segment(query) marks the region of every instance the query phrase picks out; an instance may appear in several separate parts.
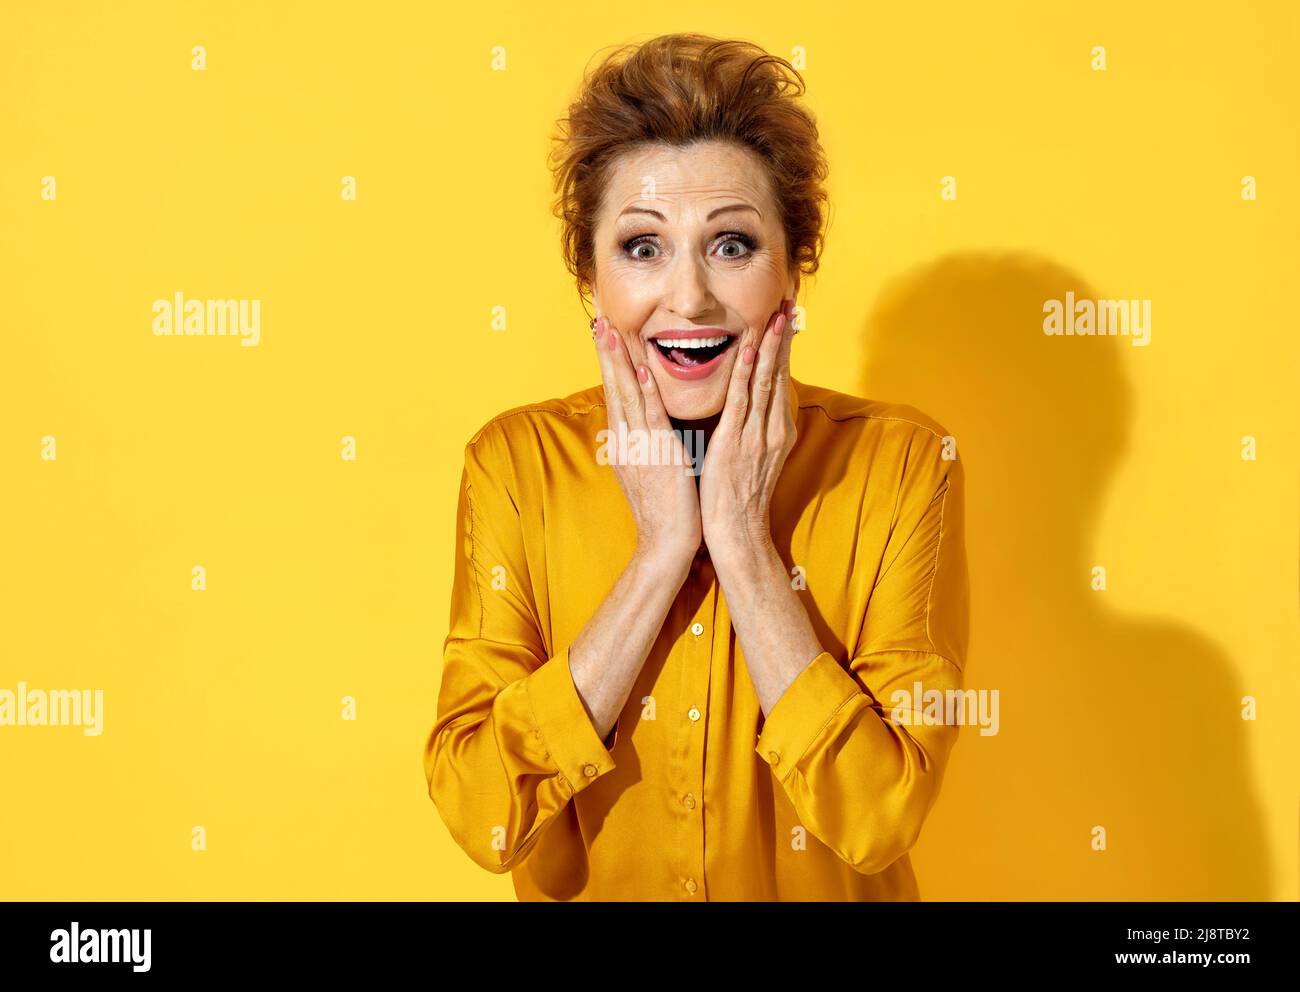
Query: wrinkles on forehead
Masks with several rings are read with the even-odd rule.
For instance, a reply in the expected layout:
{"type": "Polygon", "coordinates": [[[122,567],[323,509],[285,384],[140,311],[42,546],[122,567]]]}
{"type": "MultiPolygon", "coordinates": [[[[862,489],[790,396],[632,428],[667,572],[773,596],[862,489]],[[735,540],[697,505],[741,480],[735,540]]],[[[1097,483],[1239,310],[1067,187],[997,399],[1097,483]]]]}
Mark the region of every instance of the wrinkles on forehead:
{"type": "MultiPolygon", "coordinates": [[[[770,178],[757,155],[745,149],[723,143],[711,143],[683,149],[656,147],[628,153],[611,166],[601,218],[604,223],[616,222],[630,206],[652,209],[664,215],[670,223],[703,223],[711,211],[737,202],[750,204],[758,212],[743,211],[761,223],[769,223],[775,213],[771,201],[770,178]]],[[[642,220],[653,219],[649,213],[633,212],[628,216],[642,220]]]]}

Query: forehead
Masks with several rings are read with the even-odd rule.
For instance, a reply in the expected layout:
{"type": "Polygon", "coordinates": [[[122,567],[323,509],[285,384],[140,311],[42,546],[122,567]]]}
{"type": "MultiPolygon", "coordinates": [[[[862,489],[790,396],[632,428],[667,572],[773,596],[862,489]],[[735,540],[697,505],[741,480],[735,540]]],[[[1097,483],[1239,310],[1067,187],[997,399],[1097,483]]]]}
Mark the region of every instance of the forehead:
{"type": "Polygon", "coordinates": [[[761,158],[752,150],[730,142],[706,141],[683,147],[656,145],[632,149],[617,157],[611,164],[601,212],[601,220],[613,220],[629,205],[651,206],[671,217],[726,202],[746,201],[756,207],[766,221],[774,216],[770,177],[761,158]]]}

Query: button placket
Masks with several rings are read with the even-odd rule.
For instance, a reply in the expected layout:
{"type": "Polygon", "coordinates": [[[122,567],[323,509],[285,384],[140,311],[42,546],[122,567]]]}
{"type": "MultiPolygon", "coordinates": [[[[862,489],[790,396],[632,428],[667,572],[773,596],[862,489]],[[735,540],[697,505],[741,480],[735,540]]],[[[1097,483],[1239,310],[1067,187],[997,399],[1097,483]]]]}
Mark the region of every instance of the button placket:
{"type": "Polygon", "coordinates": [[[703,809],[705,744],[708,723],[703,718],[707,708],[716,638],[714,623],[716,612],[716,584],[711,562],[707,557],[700,557],[692,566],[689,585],[691,600],[699,603],[696,617],[690,625],[686,643],[686,663],[683,667],[682,700],[689,708],[678,711],[675,718],[683,723],[688,742],[688,766],[685,770],[683,787],[677,799],[686,818],[684,827],[686,843],[681,848],[685,861],[681,868],[685,877],[683,885],[688,898],[702,898],[706,889],[703,809]]]}

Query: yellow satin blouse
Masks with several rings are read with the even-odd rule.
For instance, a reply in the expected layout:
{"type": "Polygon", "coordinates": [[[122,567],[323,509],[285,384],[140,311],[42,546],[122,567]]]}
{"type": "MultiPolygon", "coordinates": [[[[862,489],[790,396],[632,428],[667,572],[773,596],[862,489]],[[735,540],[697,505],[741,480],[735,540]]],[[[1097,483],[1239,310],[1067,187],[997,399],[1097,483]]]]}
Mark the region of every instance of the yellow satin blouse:
{"type": "Polygon", "coordinates": [[[507,411],[488,422],[467,444],[458,507],[456,560],[437,714],[422,757],[430,796],[453,838],[475,862],[492,872],[511,872],[520,900],[912,900],[920,897],[909,853],[936,798],[958,727],[923,715],[920,700],[960,692],[968,634],[968,583],[963,532],[963,469],[953,441],[939,424],[914,408],[860,398],[795,381],[790,394],[798,435],[778,481],[771,507],[772,536],[825,651],[808,664],[764,718],[720,584],[705,550],[698,554],[612,732],[601,741],[575,688],[567,651],[629,562],[635,543],[635,524],[612,468],[597,459],[599,432],[607,427],[603,386],[507,411]]]}

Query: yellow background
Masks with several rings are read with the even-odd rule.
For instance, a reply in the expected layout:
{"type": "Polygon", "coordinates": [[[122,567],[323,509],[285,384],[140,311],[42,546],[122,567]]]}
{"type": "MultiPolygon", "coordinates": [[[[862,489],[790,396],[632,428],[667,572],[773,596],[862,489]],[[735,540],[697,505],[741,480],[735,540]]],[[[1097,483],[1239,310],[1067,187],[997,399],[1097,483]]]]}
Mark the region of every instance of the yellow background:
{"type": "Polygon", "coordinates": [[[785,57],[804,49],[809,96],[831,164],[832,219],[822,273],[801,294],[808,320],[792,361],[796,379],[920,406],[956,434],[967,462],[974,622],[966,684],[1001,691],[1001,734],[964,733],[914,858],[924,898],[1297,898],[1300,724],[1297,625],[1300,337],[1293,289],[1300,255],[1298,14],[1286,3],[748,4],[731,12],[690,4],[485,4],[157,3],[6,3],[0,13],[0,469],[3,493],[0,688],[103,688],[106,726],[98,739],[71,728],[0,728],[0,897],[19,899],[514,898],[510,879],[481,871],[451,841],[425,791],[419,753],[433,721],[455,541],[454,514],[463,442],[496,412],[598,383],[585,315],[561,263],[545,158],[550,134],[588,63],[603,47],[680,29],[748,38],[785,57]],[[1152,344],[1042,336],[1041,302],[1063,293],[1152,300],[1152,344]],[[262,300],[262,342],[153,336],[150,304],[174,294],[262,300]],[[1093,564],[1107,567],[1106,592],[1088,587],[1093,564]],[[1239,719],[1241,696],[1257,698],[1258,720],[1239,719]],[[1258,201],[1240,199],[1243,175],[1257,176],[1258,201]],[[208,591],[190,590],[194,565],[207,566],[208,591]],[[1240,459],[1242,436],[1258,438],[1258,460],[1240,459]],[[40,460],[43,436],[57,438],[57,462],[40,460]],[[1092,826],[1107,827],[1107,851],[1091,850],[1092,826]],[[356,176],[358,200],[340,198],[342,176],[356,176]],[[57,201],[40,199],[42,176],[56,177],[57,201]],[[357,461],[340,458],[342,436],[357,438],[357,461]],[[191,70],[192,46],[206,46],[207,70],[191,70]],[[358,719],[341,720],[342,696],[357,698],[358,719]],[[207,829],[207,851],[190,850],[194,825],[207,829]],[[1091,69],[1092,46],[1106,46],[1107,70],[1091,69]],[[492,47],[505,46],[507,70],[491,71],[492,47]],[[942,177],[956,178],[957,200],[940,199],[942,177]]]}

